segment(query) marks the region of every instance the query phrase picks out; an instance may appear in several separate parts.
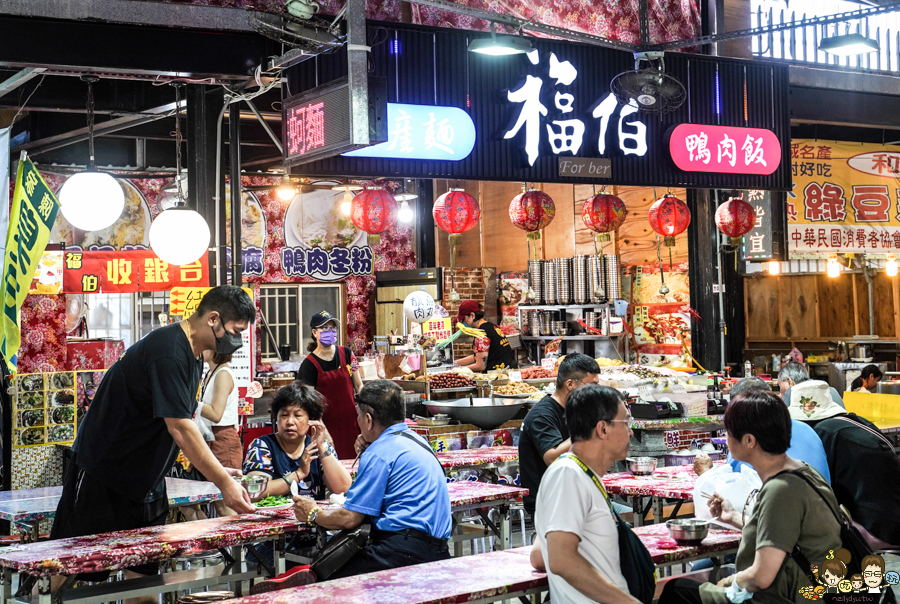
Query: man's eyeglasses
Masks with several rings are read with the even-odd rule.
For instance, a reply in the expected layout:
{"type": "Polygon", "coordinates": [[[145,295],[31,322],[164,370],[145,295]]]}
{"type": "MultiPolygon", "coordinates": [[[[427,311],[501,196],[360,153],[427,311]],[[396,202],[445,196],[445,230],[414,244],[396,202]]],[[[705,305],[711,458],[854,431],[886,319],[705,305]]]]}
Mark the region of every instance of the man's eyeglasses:
{"type": "Polygon", "coordinates": [[[633,416],[629,415],[626,419],[617,419],[607,420],[612,423],[613,422],[625,423],[629,425],[629,427],[634,420],[633,416]]]}
{"type": "Polygon", "coordinates": [[[865,571],[861,574],[865,577],[869,577],[878,578],[882,577],[882,572],[878,571],[865,571]]]}

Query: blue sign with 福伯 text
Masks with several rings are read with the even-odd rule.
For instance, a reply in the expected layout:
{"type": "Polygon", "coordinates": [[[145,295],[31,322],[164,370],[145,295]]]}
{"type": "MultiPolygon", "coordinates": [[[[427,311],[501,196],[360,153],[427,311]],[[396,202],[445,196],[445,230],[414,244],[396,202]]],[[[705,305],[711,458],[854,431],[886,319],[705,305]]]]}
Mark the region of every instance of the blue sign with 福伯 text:
{"type": "Polygon", "coordinates": [[[470,116],[464,110],[454,107],[431,106],[388,103],[388,141],[380,144],[344,153],[343,156],[354,157],[387,158],[458,161],[467,157],[473,150],[476,139],[475,126],[470,116]]]}

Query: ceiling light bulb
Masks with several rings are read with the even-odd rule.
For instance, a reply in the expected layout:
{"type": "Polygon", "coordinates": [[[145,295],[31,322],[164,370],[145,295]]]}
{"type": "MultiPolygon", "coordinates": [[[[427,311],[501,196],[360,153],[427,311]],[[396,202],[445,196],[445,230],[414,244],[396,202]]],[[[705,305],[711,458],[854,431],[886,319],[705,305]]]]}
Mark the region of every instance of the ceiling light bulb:
{"type": "Polygon", "coordinates": [[[835,278],[840,275],[840,267],[836,257],[830,257],[827,262],[827,273],[828,277],[835,278]]]}
{"type": "Polygon", "coordinates": [[[866,37],[857,33],[840,35],[824,38],[819,44],[818,49],[831,54],[841,56],[850,56],[880,51],[880,46],[878,41],[866,37]]]}
{"type": "Polygon", "coordinates": [[[100,231],[114,224],[120,217],[124,208],[125,196],[121,185],[109,174],[91,170],[86,170],[71,176],[63,185],[59,192],[59,199],[61,210],[67,221],[75,227],[84,231],[100,231]]]}
{"type": "Polygon", "coordinates": [[[149,232],[150,247],[158,257],[167,263],[180,266],[193,263],[202,257],[208,250],[210,241],[210,231],[206,220],[198,213],[181,205],[160,213],[152,223],[149,232]]]}
{"type": "Polygon", "coordinates": [[[414,217],[413,211],[410,207],[408,202],[404,200],[401,203],[398,213],[398,219],[402,222],[407,223],[412,221],[414,217]]]}
{"type": "Polygon", "coordinates": [[[282,183],[276,188],[276,196],[283,201],[292,201],[297,192],[295,187],[287,176],[282,179],[282,183]]]}
{"type": "Polygon", "coordinates": [[[898,266],[897,261],[895,257],[892,256],[887,258],[885,267],[887,276],[893,277],[898,274],[898,266]]]}
{"type": "Polygon", "coordinates": [[[778,275],[781,271],[780,262],[774,260],[767,263],[767,270],[770,275],[778,275]]]}
{"type": "Polygon", "coordinates": [[[346,190],[343,197],[343,200],[340,206],[341,212],[346,216],[350,216],[352,208],[352,201],[353,197],[349,190],[346,190]]]}

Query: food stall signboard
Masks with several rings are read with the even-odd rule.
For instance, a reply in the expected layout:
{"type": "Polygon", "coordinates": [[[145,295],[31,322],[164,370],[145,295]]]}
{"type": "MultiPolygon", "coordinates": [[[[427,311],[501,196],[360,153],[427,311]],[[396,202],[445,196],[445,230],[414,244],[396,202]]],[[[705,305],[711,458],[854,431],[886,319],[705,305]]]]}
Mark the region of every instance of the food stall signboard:
{"type": "Polygon", "coordinates": [[[51,373],[20,374],[14,377],[13,449],[18,448],[50,444],[73,443],[76,433],[75,372],[56,372],[51,373]]]}
{"type": "Polygon", "coordinates": [[[444,341],[453,335],[452,326],[452,320],[449,318],[432,318],[424,323],[423,335],[432,337],[438,342],[444,341]]]}
{"type": "Polygon", "coordinates": [[[170,265],[162,260],[151,250],[125,250],[121,251],[66,251],[64,258],[63,292],[68,293],[116,293],[162,291],[167,291],[176,286],[203,286],[209,283],[208,257],[205,253],[199,260],[191,264],[182,266],[170,265]]]}
{"type": "Polygon", "coordinates": [[[772,202],[770,192],[759,190],[745,191],[741,198],[753,207],[756,218],[753,229],[742,237],[741,254],[742,259],[754,261],[770,260],[775,258],[773,247],[774,243],[772,213],[772,202]]]}
{"type": "Polygon", "coordinates": [[[669,136],[669,149],[673,161],[680,170],[691,172],[711,172],[741,174],[772,174],[780,165],[782,150],[776,134],[768,129],[721,126],[701,124],[679,124],[673,128],[669,136]]]}
{"type": "Polygon", "coordinates": [[[900,150],[898,146],[804,139],[793,139],[791,147],[791,167],[793,178],[793,191],[789,193],[786,207],[789,254],[822,254],[845,253],[900,254],[900,150]]]}

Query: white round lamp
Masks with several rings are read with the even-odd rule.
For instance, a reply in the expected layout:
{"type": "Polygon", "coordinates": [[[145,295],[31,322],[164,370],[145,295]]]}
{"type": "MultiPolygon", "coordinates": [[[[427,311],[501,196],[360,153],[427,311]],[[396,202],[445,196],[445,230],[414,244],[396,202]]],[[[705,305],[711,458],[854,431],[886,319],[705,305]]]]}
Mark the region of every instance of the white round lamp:
{"type": "Polygon", "coordinates": [[[97,231],[105,229],[115,223],[121,215],[124,208],[125,196],[121,185],[109,174],[91,170],[87,170],[71,176],[63,185],[59,193],[59,199],[62,212],[67,221],[77,228],[86,231],[97,231]]]}
{"type": "Polygon", "coordinates": [[[193,210],[185,208],[182,204],[160,213],[152,223],[149,232],[150,247],[158,257],[169,264],[178,265],[190,264],[198,260],[208,251],[210,240],[210,232],[208,224],[200,214],[193,210]]]}

